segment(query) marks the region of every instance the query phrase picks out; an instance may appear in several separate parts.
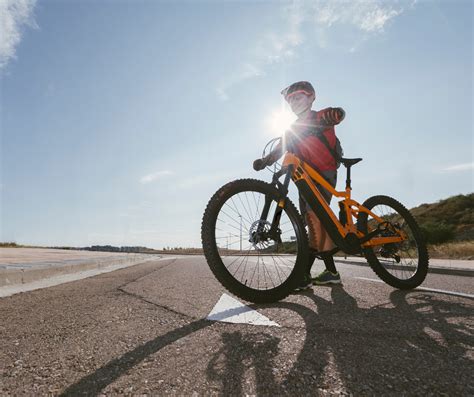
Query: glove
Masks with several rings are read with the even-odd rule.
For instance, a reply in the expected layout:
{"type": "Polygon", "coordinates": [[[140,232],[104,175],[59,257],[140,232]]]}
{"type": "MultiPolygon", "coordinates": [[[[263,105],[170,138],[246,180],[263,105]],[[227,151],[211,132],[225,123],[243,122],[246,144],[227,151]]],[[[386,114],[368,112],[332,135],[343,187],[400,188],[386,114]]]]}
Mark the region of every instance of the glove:
{"type": "Polygon", "coordinates": [[[263,158],[262,158],[255,160],[253,163],[253,167],[255,171],[259,171],[264,169],[266,166],[267,165],[265,159],[263,158]]]}
{"type": "Polygon", "coordinates": [[[320,122],[322,125],[329,126],[333,126],[338,124],[343,120],[345,116],[345,111],[341,108],[326,108],[328,109],[324,109],[321,113],[321,117],[320,122]]]}

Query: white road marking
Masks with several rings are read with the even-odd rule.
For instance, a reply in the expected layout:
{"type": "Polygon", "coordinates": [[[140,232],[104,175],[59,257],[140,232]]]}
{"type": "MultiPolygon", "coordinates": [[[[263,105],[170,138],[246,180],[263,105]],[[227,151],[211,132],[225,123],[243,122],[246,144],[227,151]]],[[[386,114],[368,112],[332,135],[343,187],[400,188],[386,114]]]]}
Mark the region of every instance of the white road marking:
{"type": "MultiPolygon", "coordinates": [[[[463,293],[452,291],[437,289],[422,287],[418,287],[414,289],[417,290],[421,290],[425,291],[441,293],[451,295],[470,298],[474,298],[474,295],[465,293],[463,293]]],[[[381,280],[362,277],[354,277],[354,278],[368,281],[384,283],[385,282],[381,280]]]]}
{"type": "Polygon", "coordinates": [[[23,284],[17,284],[4,286],[0,287],[0,298],[11,296],[18,293],[27,292],[39,289],[47,288],[87,278],[106,273],[137,265],[142,264],[148,261],[160,261],[172,259],[176,259],[173,257],[167,258],[155,259],[150,257],[150,259],[131,264],[122,264],[107,266],[108,267],[94,269],[49,277],[23,284]]]}
{"type": "Polygon", "coordinates": [[[282,327],[277,323],[272,321],[255,310],[245,305],[236,299],[224,293],[211,311],[207,317],[208,320],[232,323],[239,323],[255,325],[260,325],[282,327]]]}

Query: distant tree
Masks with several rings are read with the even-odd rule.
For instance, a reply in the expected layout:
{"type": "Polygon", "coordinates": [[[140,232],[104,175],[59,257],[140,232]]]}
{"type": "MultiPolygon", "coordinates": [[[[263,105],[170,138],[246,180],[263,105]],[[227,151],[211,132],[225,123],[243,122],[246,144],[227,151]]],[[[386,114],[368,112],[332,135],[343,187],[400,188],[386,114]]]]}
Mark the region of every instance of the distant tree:
{"type": "Polygon", "coordinates": [[[19,247],[17,244],[18,243],[12,242],[0,242],[0,247],[14,248],[19,247]]]}

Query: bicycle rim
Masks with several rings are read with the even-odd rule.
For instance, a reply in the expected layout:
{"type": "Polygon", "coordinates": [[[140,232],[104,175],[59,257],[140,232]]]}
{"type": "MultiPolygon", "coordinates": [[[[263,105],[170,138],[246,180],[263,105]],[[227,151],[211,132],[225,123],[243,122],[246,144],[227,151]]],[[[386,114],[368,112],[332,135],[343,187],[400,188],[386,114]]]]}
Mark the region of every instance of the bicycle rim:
{"type": "Polygon", "coordinates": [[[283,209],[279,225],[279,238],[271,237],[269,235],[272,220],[277,208],[277,202],[267,194],[256,189],[252,191],[247,190],[234,193],[224,201],[217,214],[215,233],[215,240],[218,253],[226,269],[235,280],[242,285],[251,289],[263,291],[277,288],[288,280],[295,266],[298,252],[296,225],[292,221],[287,212],[283,209]],[[266,220],[259,219],[265,203],[265,197],[271,201],[269,213],[266,220]]]}
{"type": "MultiPolygon", "coordinates": [[[[403,241],[399,243],[391,243],[372,248],[373,253],[382,267],[392,276],[399,280],[403,281],[411,279],[417,273],[420,256],[420,248],[418,245],[413,228],[409,220],[388,204],[377,204],[370,210],[377,216],[388,222],[390,226],[387,231],[383,232],[382,236],[386,237],[397,236],[396,230],[402,231],[407,238],[403,241]]],[[[379,223],[369,215],[367,223],[369,231],[375,229],[379,223]]]]}

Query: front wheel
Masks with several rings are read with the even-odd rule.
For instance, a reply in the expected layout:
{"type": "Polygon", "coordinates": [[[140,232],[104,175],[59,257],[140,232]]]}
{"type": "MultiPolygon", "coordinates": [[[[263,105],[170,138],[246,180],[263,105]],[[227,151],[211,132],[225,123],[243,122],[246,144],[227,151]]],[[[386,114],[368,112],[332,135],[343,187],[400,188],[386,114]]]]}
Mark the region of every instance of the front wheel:
{"type": "MultiPolygon", "coordinates": [[[[385,237],[396,236],[396,230],[402,231],[407,238],[403,242],[385,244],[380,246],[363,248],[363,253],[375,273],[386,283],[396,288],[403,289],[412,289],[420,285],[424,280],[428,271],[429,258],[426,244],[418,224],[409,211],[398,201],[388,196],[373,196],[362,204],[374,214],[389,223],[390,227],[386,228],[381,235],[385,237]]],[[[380,223],[364,212],[360,212],[357,223],[358,230],[365,234],[377,228],[380,223]]]]}
{"type": "Polygon", "coordinates": [[[211,270],[220,283],[233,294],[245,300],[257,303],[275,302],[286,297],[303,277],[307,261],[308,249],[307,235],[300,215],[292,202],[287,197],[276,230],[271,228],[274,215],[278,208],[279,194],[275,187],[265,182],[251,179],[243,179],[228,183],[218,190],[210,200],[203,216],[201,234],[204,253],[211,270]],[[260,218],[265,204],[269,210],[265,219],[260,218]]]}

